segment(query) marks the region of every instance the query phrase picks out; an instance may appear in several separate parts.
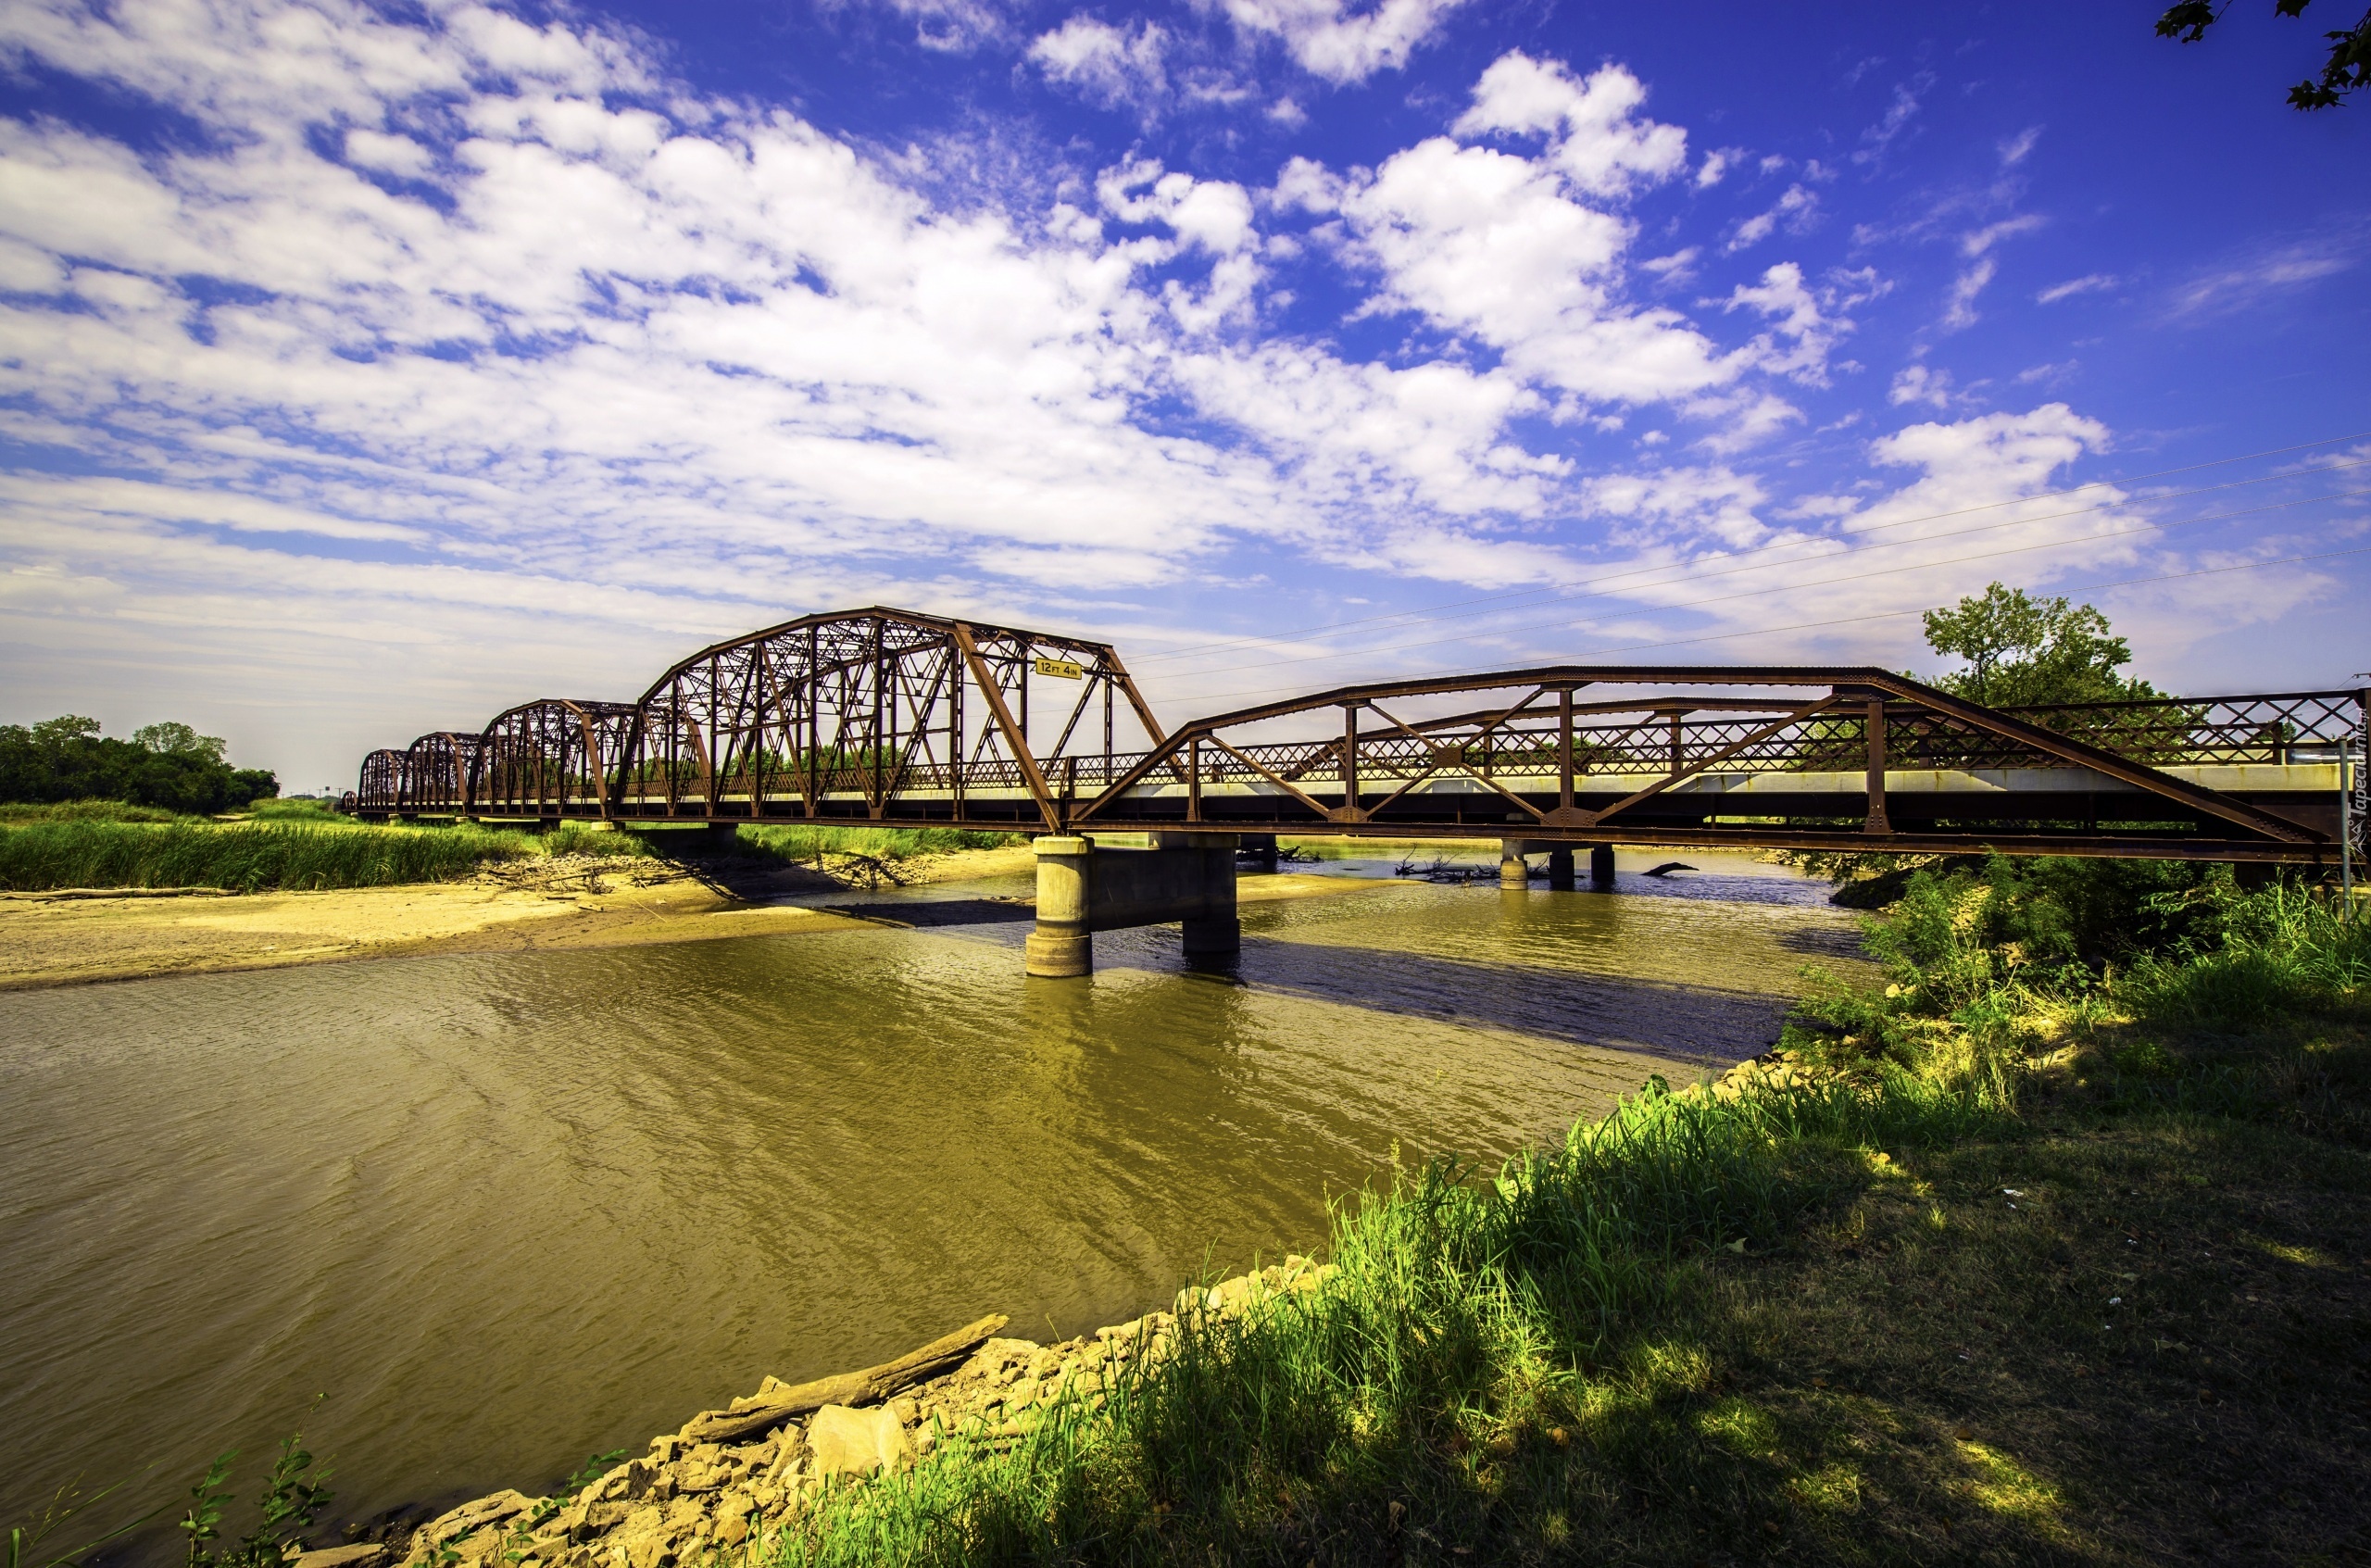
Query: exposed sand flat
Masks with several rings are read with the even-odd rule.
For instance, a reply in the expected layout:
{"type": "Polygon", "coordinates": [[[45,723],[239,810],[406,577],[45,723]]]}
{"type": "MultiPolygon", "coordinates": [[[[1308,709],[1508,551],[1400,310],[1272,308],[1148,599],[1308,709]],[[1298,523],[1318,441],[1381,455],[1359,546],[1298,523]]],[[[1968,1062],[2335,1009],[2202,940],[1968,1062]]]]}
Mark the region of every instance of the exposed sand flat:
{"type": "Polygon", "coordinates": [[[571,890],[508,886],[485,881],[226,897],[49,898],[21,895],[0,898],[0,990],[440,951],[499,950],[683,940],[840,926],[844,918],[797,907],[753,905],[679,873],[637,885],[621,875],[599,875],[571,890]]]}
{"type": "MultiPolygon", "coordinates": [[[[868,879],[859,866],[821,872],[798,866],[762,872],[732,867],[730,886],[696,869],[663,860],[570,859],[516,863],[466,882],[317,892],[161,895],[153,893],[0,894],[0,990],[436,952],[494,951],[637,945],[844,928],[855,916],[766,900],[788,894],[860,888],[868,879]]],[[[890,867],[897,883],[913,884],[1026,872],[1035,863],[1028,846],[911,859],[890,867]]],[[[1336,877],[1285,874],[1242,878],[1238,897],[1254,902],[1349,891],[1369,884],[1336,877]]]]}

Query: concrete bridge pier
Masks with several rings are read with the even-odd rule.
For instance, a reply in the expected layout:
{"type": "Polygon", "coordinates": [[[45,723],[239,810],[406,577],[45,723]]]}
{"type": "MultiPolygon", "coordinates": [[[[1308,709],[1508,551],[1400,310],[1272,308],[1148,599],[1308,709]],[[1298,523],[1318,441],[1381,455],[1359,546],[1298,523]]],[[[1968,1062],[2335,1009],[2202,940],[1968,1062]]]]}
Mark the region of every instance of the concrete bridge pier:
{"type": "MultiPolygon", "coordinates": [[[[1538,849],[1547,853],[1549,886],[1554,890],[1572,890],[1575,885],[1576,847],[1563,844],[1536,845],[1518,839],[1500,840],[1500,885],[1506,889],[1520,889],[1529,886],[1529,872],[1524,858],[1526,850],[1538,849]]],[[[1590,880],[1593,890],[1609,891],[1614,887],[1614,852],[1611,845],[1588,846],[1590,880]]]]}
{"type": "Polygon", "coordinates": [[[1037,876],[1036,924],[1024,945],[1024,972],[1044,978],[1078,978],[1093,972],[1092,934],[1097,931],[1179,921],[1183,926],[1186,955],[1206,960],[1236,954],[1241,945],[1236,897],[1236,835],[1156,833],[1152,849],[1098,848],[1089,837],[1048,835],[1035,840],[1037,876]]]}
{"type": "Polygon", "coordinates": [[[1278,835],[1272,834],[1241,834],[1238,840],[1240,850],[1248,853],[1253,859],[1255,869],[1262,872],[1273,873],[1277,871],[1279,863],[1278,835]]]}

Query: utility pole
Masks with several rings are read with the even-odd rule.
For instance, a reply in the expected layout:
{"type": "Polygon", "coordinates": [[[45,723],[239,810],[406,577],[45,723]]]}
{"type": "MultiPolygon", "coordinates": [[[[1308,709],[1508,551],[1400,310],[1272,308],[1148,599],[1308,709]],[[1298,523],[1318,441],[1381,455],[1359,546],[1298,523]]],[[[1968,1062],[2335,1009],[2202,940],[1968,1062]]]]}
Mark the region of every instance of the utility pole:
{"type": "MultiPolygon", "coordinates": [[[[2354,913],[2352,853],[2355,829],[2353,816],[2354,771],[2357,765],[2352,756],[2356,739],[2351,735],[2342,740],[2340,749],[2340,819],[2341,844],[2341,875],[2343,909],[2350,920],[2354,913]]],[[[2365,704],[2366,749],[2371,749],[2371,701],[2365,704]]],[[[2359,681],[2371,681],[2371,671],[2357,671],[2353,677],[2359,681]]],[[[2366,756],[2365,763],[2371,763],[2371,756],[2366,756]]]]}

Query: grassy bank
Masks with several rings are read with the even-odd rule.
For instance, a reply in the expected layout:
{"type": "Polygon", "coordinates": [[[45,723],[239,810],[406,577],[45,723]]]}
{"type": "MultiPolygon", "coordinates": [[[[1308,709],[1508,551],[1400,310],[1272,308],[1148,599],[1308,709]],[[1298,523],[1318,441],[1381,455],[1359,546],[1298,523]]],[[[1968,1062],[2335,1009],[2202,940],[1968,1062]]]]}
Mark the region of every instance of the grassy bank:
{"type": "Polygon", "coordinates": [[[1333,1288],[1240,1318],[1182,1322],[1169,1359],[1108,1405],[1048,1420],[1006,1451],[944,1449],[905,1479],[840,1495],[767,1549],[783,1563],[883,1562],[2092,1562],[2352,1560],[2369,1532],[2371,1176],[2365,926],[2293,890],[2247,895],[2214,878],[2124,966],[2033,955],[2066,909],[2012,869],[1920,884],[1878,944],[1893,969],[1888,994],[1827,990],[1806,1009],[1783,1065],[1744,1073],[1720,1093],[1650,1085],[1607,1120],[1489,1173],[1432,1166],[1337,1214],[1333,1288]]]}
{"type": "Polygon", "coordinates": [[[924,856],[997,847],[1026,842],[1025,835],[950,828],[905,829],[786,824],[745,824],[737,831],[740,852],[789,863],[812,864],[834,856],[853,856],[890,862],[924,856]]]}
{"type": "Polygon", "coordinates": [[[368,887],[467,878],[490,864],[549,854],[636,855],[649,852],[631,835],[563,828],[540,835],[461,825],[433,828],[290,822],[221,823],[185,820],[157,823],[88,818],[0,826],[0,887],[19,892],[73,888],[212,887],[244,892],[368,887]]]}
{"type": "MultiPolygon", "coordinates": [[[[0,888],[18,891],[82,888],[216,887],[241,891],[352,888],[464,879],[495,863],[547,855],[650,856],[674,847],[668,839],[571,822],[537,834],[458,823],[430,827],[366,824],[328,815],[308,803],[273,802],[247,822],[224,822],[112,802],[0,808],[0,888]]],[[[897,829],[750,825],[739,829],[737,851],[746,857],[802,866],[850,859],[886,864],[922,856],[1023,842],[1018,835],[948,829],[897,829]]]]}
{"type": "Polygon", "coordinates": [[[148,823],[199,822],[209,819],[187,815],[159,807],[143,806],[116,801],[92,799],[46,803],[0,802],[0,825],[16,826],[44,822],[82,822],[148,823]]]}

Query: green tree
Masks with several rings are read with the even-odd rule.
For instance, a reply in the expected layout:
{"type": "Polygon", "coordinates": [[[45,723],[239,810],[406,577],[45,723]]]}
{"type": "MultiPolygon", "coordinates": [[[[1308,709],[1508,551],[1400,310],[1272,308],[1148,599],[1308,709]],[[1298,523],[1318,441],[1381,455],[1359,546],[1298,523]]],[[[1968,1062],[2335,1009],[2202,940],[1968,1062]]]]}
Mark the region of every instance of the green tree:
{"type": "Polygon", "coordinates": [[[1935,682],[1944,691],[1991,706],[2101,701],[2158,696],[2149,684],[2118,672],[2132,658],[2126,639],[2114,635],[2106,616],[2089,605],[2075,606],[2065,597],[2039,598],[1995,582],[1981,595],[1962,598],[1956,606],[1924,612],[1925,638],[1936,652],[1963,659],[1967,666],[1935,682]]]}
{"type": "MultiPolygon", "coordinates": [[[[2290,88],[2288,102],[2296,108],[2309,110],[2340,106],[2348,95],[2371,83],[2371,10],[2351,28],[2324,33],[2330,49],[2318,82],[2309,77],[2290,88]]],[[[2182,0],[2161,14],[2154,28],[2158,35],[2189,44],[2201,41],[2227,8],[2231,0],[2182,0]]],[[[2299,19],[2312,0],[2275,0],[2275,15],[2299,19]]]]}
{"type": "Polygon", "coordinates": [[[227,743],[221,738],[200,735],[192,726],[182,722],[168,721],[151,724],[135,731],[131,738],[132,744],[162,755],[195,758],[216,764],[223,764],[227,751],[227,743]]]}

